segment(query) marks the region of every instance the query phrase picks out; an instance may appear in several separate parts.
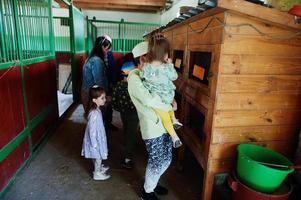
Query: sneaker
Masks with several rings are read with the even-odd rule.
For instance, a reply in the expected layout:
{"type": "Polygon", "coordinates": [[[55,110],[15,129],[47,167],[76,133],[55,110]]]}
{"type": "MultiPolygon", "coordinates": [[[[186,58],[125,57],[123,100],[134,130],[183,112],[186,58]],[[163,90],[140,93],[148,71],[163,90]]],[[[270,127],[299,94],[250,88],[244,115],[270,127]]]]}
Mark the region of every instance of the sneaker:
{"type": "Polygon", "coordinates": [[[101,172],[103,173],[107,172],[110,168],[109,166],[105,166],[103,163],[101,166],[101,172]]]}
{"type": "Polygon", "coordinates": [[[175,118],[171,121],[173,122],[173,126],[175,130],[179,129],[184,125],[178,121],[179,120],[175,118]]]}
{"type": "Polygon", "coordinates": [[[106,180],[110,178],[112,176],[105,174],[107,173],[99,172],[93,172],[93,179],[96,180],[106,180]]]}
{"type": "Polygon", "coordinates": [[[130,159],[124,159],[121,163],[122,167],[126,168],[127,169],[132,169],[134,165],[133,161],[130,159]]]}
{"type": "Polygon", "coordinates": [[[168,189],[158,184],[154,190],[154,192],[158,195],[167,195],[168,193],[168,189]]]}
{"type": "Polygon", "coordinates": [[[180,148],[178,147],[182,146],[182,141],[181,143],[180,139],[177,139],[173,144],[174,149],[175,148],[180,148]]]}
{"type": "Polygon", "coordinates": [[[143,187],[141,194],[141,198],[140,196],[141,200],[159,200],[159,199],[154,192],[148,193],[146,193],[144,189],[143,187]]]}

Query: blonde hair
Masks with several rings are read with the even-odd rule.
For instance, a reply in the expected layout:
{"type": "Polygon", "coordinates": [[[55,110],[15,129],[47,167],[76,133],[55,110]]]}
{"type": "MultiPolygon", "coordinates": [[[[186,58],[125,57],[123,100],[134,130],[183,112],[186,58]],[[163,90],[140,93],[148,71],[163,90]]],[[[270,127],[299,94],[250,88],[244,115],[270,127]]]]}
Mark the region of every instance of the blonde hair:
{"type": "Polygon", "coordinates": [[[166,53],[169,57],[170,51],[170,45],[169,41],[162,35],[160,34],[156,34],[149,38],[149,40],[148,44],[149,44],[148,48],[148,52],[146,57],[146,61],[149,62],[156,60],[163,62],[163,63],[167,61],[165,61],[165,57],[166,53]]]}

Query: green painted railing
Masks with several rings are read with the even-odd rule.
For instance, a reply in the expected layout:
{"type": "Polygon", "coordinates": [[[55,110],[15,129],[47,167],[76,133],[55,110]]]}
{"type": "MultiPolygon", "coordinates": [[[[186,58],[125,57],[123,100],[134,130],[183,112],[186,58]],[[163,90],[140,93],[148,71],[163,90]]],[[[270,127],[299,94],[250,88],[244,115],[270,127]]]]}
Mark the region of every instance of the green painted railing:
{"type": "Polygon", "coordinates": [[[51,28],[49,22],[50,22],[49,17],[49,6],[47,0],[38,0],[40,1],[32,0],[27,1],[23,0],[18,0],[17,3],[19,17],[20,33],[22,48],[23,60],[44,56],[48,56],[52,54],[52,51],[50,41],[50,33],[49,29],[51,28]]]}
{"type": "Polygon", "coordinates": [[[93,45],[93,41],[95,41],[96,37],[106,34],[112,38],[112,52],[120,52],[125,53],[131,51],[135,45],[144,40],[143,35],[149,32],[159,26],[161,24],[142,23],[130,22],[126,22],[122,19],[121,21],[110,21],[98,20],[94,19],[90,20],[88,18],[87,33],[88,37],[87,39],[86,50],[89,51],[93,45]],[[88,38],[91,37],[92,39],[88,38]]]}
{"type": "Polygon", "coordinates": [[[70,18],[64,17],[54,17],[53,19],[53,23],[55,42],[55,51],[58,52],[69,52],[71,51],[70,40],[70,18]]]}
{"type": "Polygon", "coordinates": [[[15,22],[14,11],[13,6],[14,6],[12,1],[1,1],[0,6],[0,36],[0,63],[5,63],[14,62],[19,59],[19,57],[17,49],[17,36],[15,26],[15,22]]]}
{"type": "MultiPolygon", "coordinates": [[[[14,77],[21,79],[21,83],[24,108],[23,112],[25,117],[26,125],[25,129],[20,133],[6,145],[0,149],[0,163],[15,150],[24,140],[28,140],[31,157],[34,153],[31,136],[32,129],[38,125],[49,113],[54,111],[54,109],[47,109],[47,112],[43,112],[42,116],[38,118],[30,119],[29,115],[27,91],[26,88],[24,70],[25,66],[28,65],[54,59],[54,54],[52,22],[52,0],[0,0],[0,70],[8,71],[13,67],[18,67],[20,70],[20,77],[14,77]]],[[[7,186],[0,193],[0,198],[5,193],[7,186]]],[[[13,182],[15,176],[10,179],[9,183],[13,182]]],[[[11,81],[13,85],[13,78],[11,81]]]]}
{"type": "Polygon", "coordinates": [[[0,7],[0,64],[3,68],[3,63],[18,63],[21,55],[23,60],[25,60],[40,57],[49,56],[53,54],[52,36],[51,12],[49,8],[49,0],[1,0],[0,7]]]}

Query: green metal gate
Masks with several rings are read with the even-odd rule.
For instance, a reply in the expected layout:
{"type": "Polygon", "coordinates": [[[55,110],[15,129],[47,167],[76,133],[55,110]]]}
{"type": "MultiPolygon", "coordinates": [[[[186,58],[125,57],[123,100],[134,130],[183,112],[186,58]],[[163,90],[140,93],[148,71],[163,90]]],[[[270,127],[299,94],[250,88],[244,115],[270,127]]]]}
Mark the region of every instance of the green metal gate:
{"type": "Polygon", "coordinates": [[[53,17],[53,25],[55,41],[55,51],[58,52],[71,52],[70,37],[70,18],[68,17],[53,17]]]}
{"type": "Polygon", "coordinates": [[[69,11],[71,19],[70,29],[71,37],[71,50],[72,58],[71,56],[72,62],[72,77],[73,97],[74,101],[76,101],[80,100],[81,81],[82,73],[81,75],[84,59],[86,58],[82,56],[85,54],[85,18],[83,13],[78,9],[72,5],[69,7],[69,11]]]}
{"type": "Polygon", "coordinates": [[[143,35],[153,30],[161,24],[126,22],[122,19],[119,21],[108,21],[92,19],[93,20],[88,20],[87,33],[88,36],[86,50],[89,51],[91,50],[91,46],[93,46],[93,41],[95,41],[96,37],[106,34],[112,38],[112,52],[118,52],[125,53],[131,51],[135,45],[144,40],[143,35]],[[92,39],[88,38],[91,37],[92,39]]]}
{"type": "Polygon", "coordinates": [[[31,63],[36,61],[32,59],[50,56],[54,56],[54,47],[53,43],[51,18],[49,8],[49,4],[50,0],[41,0],[37,1],[31,0],[2,0],[0,4],[0,45],[0,68],[10,67],[14,63],[20,63],[23,61],[27,62],[31,60],[31,63]]]}
{"type": "MultiPolygon", "coordinates": [[[[48,117],[56,112],[56,99],[51,99],[45,103],[51,102],[40,109],[31,116],[29,112],[29,105],[34,103],[29,102],[28,88],[26,84],[29,80],[25,80],[26,76],[25,71],[27,66],[54,60],[54,40],[52,26],[52,0],[0,0],[0,69],[2,72],[0,79],[6,76],[12,70],[17,69],[17,73],[13,76],[9,77],[9,82],[4,83],[8,86],[16,84],[20,81],[21,92],[23,97],[21,103],[24,110],[22,115],[25,119],[24,128],[21,132],[16,132],[13,138],[9,138],[9,140],[0,150],[0,163],[7,161],[6,158],[12,155],[14,151],[21,146],[27,139],[30,157],[26,157],[24,152],[24,161],[20,162],[14,172],[13,178],[8,176],[9,180],[0,193],[0,198],[6,192],[8,188],[13,182],[18,173],[28,164],[40,147],[41,140],[37,141],[33,146],[32,139],[32,131],[48,117]]],[[[9,96],[1,96],[2,103],[8,104],[8,102],[16,102],[9,96]]],[[[2,137],[12,134],[10,130],[1,133],[2,137]]],[[[8,114],[1,111],[2,116],[8,114]]],[[[3,121],[0,123],[7,123],[7,121],[3,121]]],[[[5,174],[4,170],[0,172],[5,174]]],[[[9,120],[9,116],[5,116],[9,120]]],[[[15,127],[9,127],[12,129],[15,127]]],[[[35,67],[38,68],[37,64],[35,67]]]]}

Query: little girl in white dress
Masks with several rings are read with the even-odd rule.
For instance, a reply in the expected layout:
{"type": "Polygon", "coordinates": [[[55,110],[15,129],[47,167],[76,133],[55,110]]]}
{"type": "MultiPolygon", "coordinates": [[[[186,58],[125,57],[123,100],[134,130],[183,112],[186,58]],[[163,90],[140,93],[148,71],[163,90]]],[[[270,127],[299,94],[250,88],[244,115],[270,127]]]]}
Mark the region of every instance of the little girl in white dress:
{"type": "Polygon", "coordinates": [[[94,163],[94,167],[93,178],[95,180],[105,180],[111,177],[110,176],[105,173],[110,168],[102,165],[102,160],[106,160],[108,155],[108,151],[107,144],[106,134],[103,121],[102,113],[99,107],[104,106],[106,99],[105,93],[104,89],[97,86],[92,86],[89,91],[89,102],[88,113],[86,113],[86,118],[87,116],[88,121],[84,136],[81,155],[85,157],[85,158],[89,158],[93,159],[94,163]]]}

